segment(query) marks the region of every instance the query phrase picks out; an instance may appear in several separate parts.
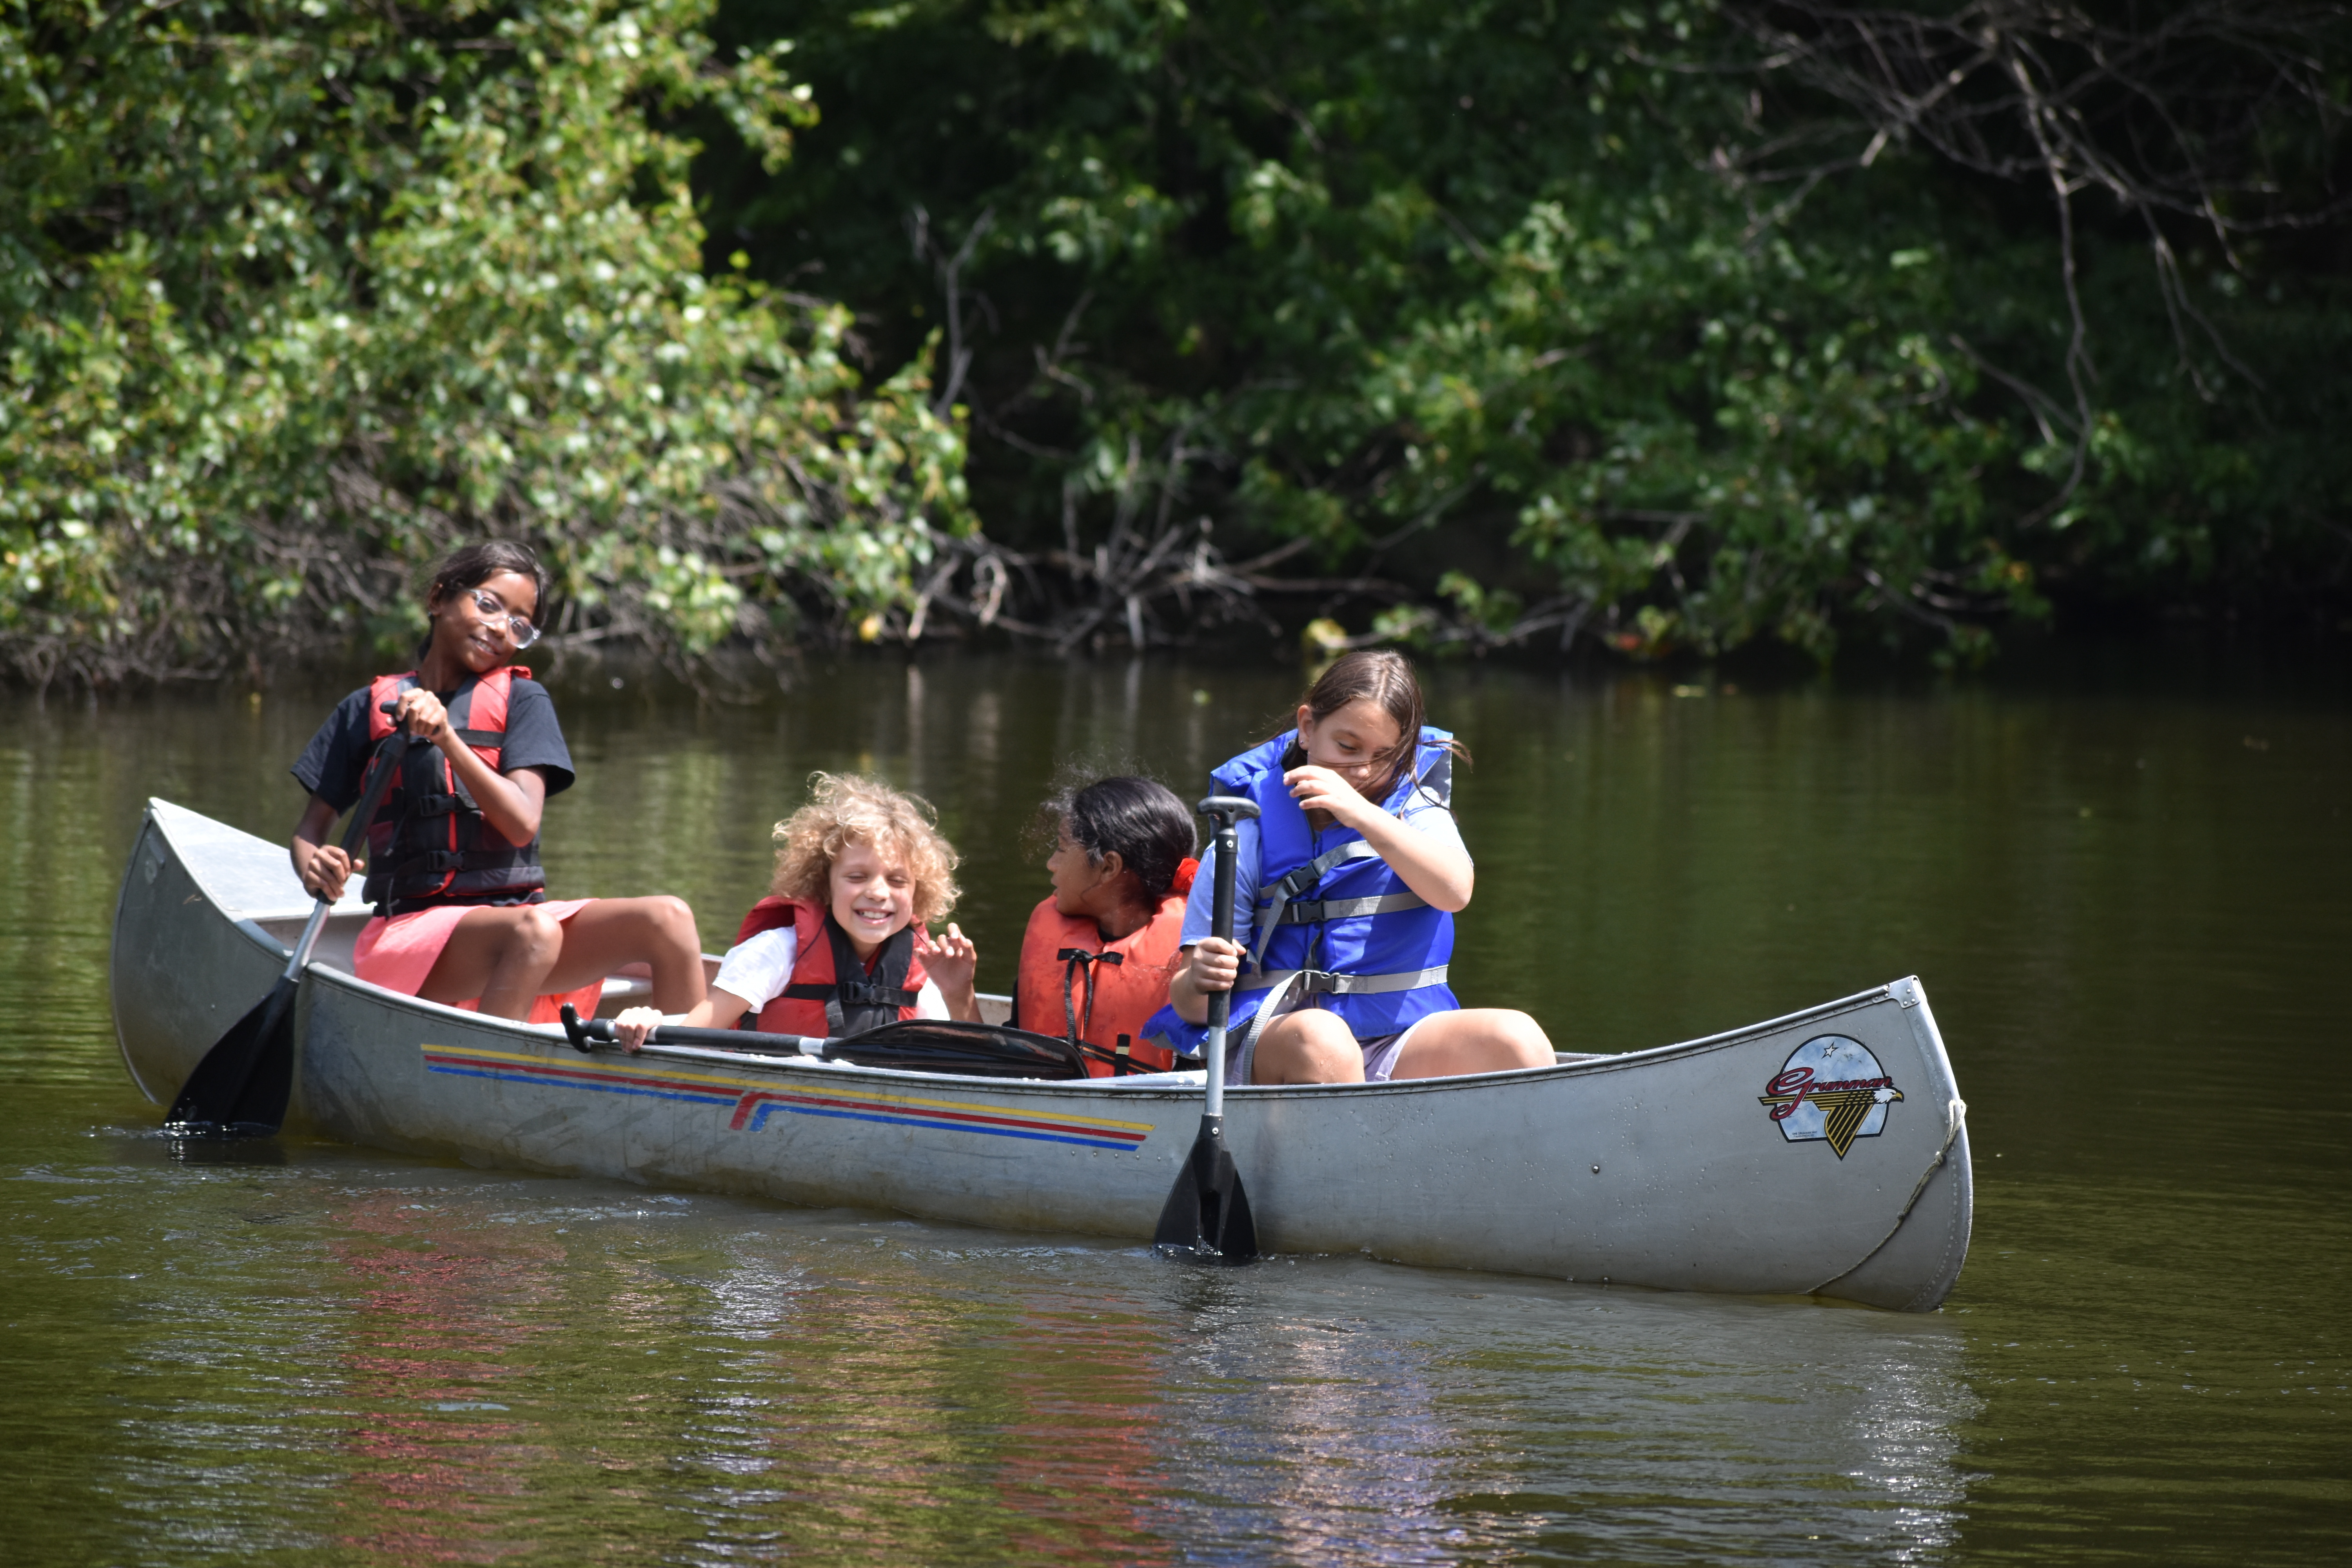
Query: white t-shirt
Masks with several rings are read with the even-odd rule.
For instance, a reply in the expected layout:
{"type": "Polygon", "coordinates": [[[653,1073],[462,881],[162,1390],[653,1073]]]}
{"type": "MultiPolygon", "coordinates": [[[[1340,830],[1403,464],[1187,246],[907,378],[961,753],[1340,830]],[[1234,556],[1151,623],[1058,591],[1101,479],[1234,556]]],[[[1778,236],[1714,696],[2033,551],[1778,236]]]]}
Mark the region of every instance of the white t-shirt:
{"type": "MultiPolygon", "coordinates": [[[[796,932],[789,925],[759,932],[727,952],[713,985],[748,1002],[754,1015],[783,990],[788,983],[797,956],[796,932]]],[[[950,1016],[937,984],[927,978],[919,992],[915,1008],[917,1017],[943,1020],[950,1016]]]]}

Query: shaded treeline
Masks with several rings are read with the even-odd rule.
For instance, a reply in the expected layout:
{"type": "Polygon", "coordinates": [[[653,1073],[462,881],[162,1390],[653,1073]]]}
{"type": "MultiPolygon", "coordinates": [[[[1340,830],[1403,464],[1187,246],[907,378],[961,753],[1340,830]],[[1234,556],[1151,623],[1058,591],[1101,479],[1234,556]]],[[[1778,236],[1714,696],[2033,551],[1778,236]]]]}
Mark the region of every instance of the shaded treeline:
{"type": "Polygon", "coordinates": [[[1216,616],[1334,615],[1357,637],[1564,645],[1585,632],[1636,654],[1778,637],[1824,657],[1842,637],[1917,637],[1965,658],[2004,616],[2079,605],[2337,615],[2347,552],[2344,291],[2352,233],[2343,220],[2345,11],[2330,5],[1975,5],[1909,13],[1788,4],[1070,4],[928,0],[860,12],[791,0],[727,0],[721,35],[754,44],[789,36],[823,113],[784,173],[754,172],[717,136],[697,173],[719,257],[853,304],[871,365],[892,367],[943,332],[934,381],[971,410],[972,493],[986,526],[932,603],[977,619],[1009,602],[1055,637],[1183,640],[1216,616]]]}
{"type": "Polygon", "coordinates": [[[533,538],[558,564],[561,637],[643,642],[682,668],[725,646],[982,635],[1150,645],[1315,624],[1320,640],[1708,652],[1776,639],[1808,652],[1916,640],[1941,658],[1977,657],[2004,619],[2084,610],[2258,613],[2333,625],[2352,553],[2344,138],[2347,12],[2339,4],[1972,5],[1913,13],[1743,0],[1725,4],[924,0],[862,11],[789,0],[383,5],[319,16],[278,0],[105,10],[24,0],[0,16],[0,654],[19,678],[100,682],[268,665],[327,642],[404,643],[417,566],[457,537],[493,531],[533,538]]]}

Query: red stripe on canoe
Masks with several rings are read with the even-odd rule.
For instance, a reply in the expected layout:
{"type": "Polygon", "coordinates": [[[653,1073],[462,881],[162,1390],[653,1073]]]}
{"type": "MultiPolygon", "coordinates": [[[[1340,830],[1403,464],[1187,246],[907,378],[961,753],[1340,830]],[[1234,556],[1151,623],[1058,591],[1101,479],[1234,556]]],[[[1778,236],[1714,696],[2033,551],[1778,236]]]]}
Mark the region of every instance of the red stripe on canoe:
{"type": "Polygon", "coordinates": [[[877,1113],[1047,1131],[1139,1143],[1149,1136],[1148,1132],[1102,1129],[1087,1125],[942,1110],[890,1101],[867,1101],[796,1092],[760,1090],[757,1097],[772,1103],[803,1103],[877,1113]]]}

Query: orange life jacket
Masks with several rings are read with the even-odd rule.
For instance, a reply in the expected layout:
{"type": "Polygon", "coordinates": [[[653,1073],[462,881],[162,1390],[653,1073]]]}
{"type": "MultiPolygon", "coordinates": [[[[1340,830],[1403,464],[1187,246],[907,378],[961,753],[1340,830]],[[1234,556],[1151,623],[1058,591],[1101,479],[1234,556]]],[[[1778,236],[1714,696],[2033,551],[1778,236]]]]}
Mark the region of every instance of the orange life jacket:
{"type": "MultiPolygon", "coordinates": [[[[528,900],[545,885],[536,842],[517,846],[492,826],[437,746],[412,745],[394,754],[400,772],[369,827],[368,869],[362,893],[383,913],[397,914],[438,903],[528,900]]],[[[526,667],[509,666],[467,679],[447,701],[448,719],[459,735],[493,772],[500,772],[511,680],[531,674],[526,667]]],[[[370,740],[379,742],[393,732],[393,720],[382,707],[421,684],[414,671],[374,677],[367,697],[370,740]]],[[[371,760],[368,771],[387,763],[371,760]]]]}
{"type": "Polygon", "coordinates": [[[1168,1071],[1175,1065],[1172,1051],[1138,1039],[1144,1021],[1167,1003],[1170,977],[1178,962],[1186,899],[1171,891],[1150,921],[1127,936],[1106,944],[1093,919],[1061,915],[1050,896],[1033,910],[1022,945],[1016,991],[1016,1017],[1020,1026],[1041,1034],[1060,1034],[1081,1044],[1091,1077],[1109,1077],[1120,1071],[1117,1051],[1124,1037],[1132,1063],[1142,1071],[1168,1071]]]}
{"type": "Polygon", "coordinates": [[[760,900],[746,916],[735,941],[739,944],[761,931],[790,926],[795,934],[796,958],[785,988],[760,1010],[756,1026],[761,1031],[816,1037],[838,1037],[916,1016],[916,1004],[928,974],[914,949],[914,929],[910,924],[882,942],[871,961],[859,962],[852,941],[825,909],[811,901],[771,897],[760,900]]]}

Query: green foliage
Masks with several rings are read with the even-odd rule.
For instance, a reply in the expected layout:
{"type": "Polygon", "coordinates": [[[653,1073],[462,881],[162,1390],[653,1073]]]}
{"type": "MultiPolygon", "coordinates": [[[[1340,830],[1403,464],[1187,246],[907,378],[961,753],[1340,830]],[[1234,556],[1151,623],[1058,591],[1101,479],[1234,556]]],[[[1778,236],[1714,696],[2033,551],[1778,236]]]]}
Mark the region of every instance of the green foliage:
{"type": "Polygon", "coordinates": [[[470,0],[366,8],[287,3],[98,7],[25,0],[0,14],[0,648],[20,674],[107,680],[298,648],[321,633],[405,645],[416,568],[463,535],[530,536],[549,552],[573,624],[632,631],[689,658],[729,635],[791,628],[795,593],[850,618],[891,610],[937,535],[967,530],[961,429],[929,411],[917,366],[864,396],[842,354],[849,313],[728,276],[706,279],[687,177],[694,143],[659,129],[659,116],[708,112],[771,172],[814,114],[778,44],[720,61],[698,32],[698,0],[486,6],[470,0]]]}
{"type": "Polygon", "coordinates": [[[990,216],[963,279],[997,324],[974,363],[974,491],[998,538],[1053,542],[1071,499],[1099,539],[1138,515],[1212,516],[1228,558],[1312,540],[1307,563],[1401,577],[1420,595],[1374,629],[1485,644],[1557,626],[1642,656],[1779,638],[1825,659],[1843,637],[1923,635],[1948,658],[1981,658],[1990,625],[2046,613],[2045,585],[2145,602],[2290,584],[2340,552],[2327,527],[2352,479],[2335,426],[2347,401],[2341,280],[2252,246],[2277,300],[2232,309],[2237,275],[2180,241],[2221,338],[2273,372],[2265,400],[2223,367],[2210,340],[2172,331],[2137,222],[2081,216],[2100,392],[2084,482],[2057,508],[2074,447],[2016,388],[2063,384],[2066,323],[2052,214],[2041,196],[1960,174],[1901,143],[1816,185],[1758,184],[1732,151],[1820,133],[1807,106],[1755,98],[1711,4],[1347,0],[1273,8],[1235,0],[923,0],[859,14],[796,0],[728,0],[721,29],[750,41],[788,34],[826,112],[786,178],[764,176],[716,140],[703,179],[714,216],[779,277],[810,269],[858,308],[885,359],[909,353],[940,310],[935,277],[887,226],[919,204],[950,242],[990,216]]]}
{"type": "MultiPolygon", "coordinates": [[[[2074,204],[2093,405],[2079,421],[2067,385],[2068,310],[2047,193],[1956,169],[1896,134],[1776,184],[1763,149],[1831,147],[1854,122],[1744,64],[1725,0],[915,0],[863,9],[797,0],[450,0],[362,9],[299,0],[98,6],[6,0],[0,42],[0,654],[22,675],[103,680],[275,658],[330,637],[401,647],[415,629],[415,568],[461,536],[520,533],[551,554],[572,633],[640,637],[685,664],[728,640],[912,635],[935,608],[1075,639],[1115,623],[1147,642],[1259,595],[1433,649],[1592,636],[1632,658],[1778,640],[1822,659],[1861,637],[1980,658],[1991,627],[2051,604],[2243,602],[2339,610],[2352,467],[2352,322],[2341,221],[2219,247],[2171,218],[2161,291],[2140,217],[2074,204]],[[938,595],[969,567],[971,604],[938,595]]],[[[2262,123],[2279,166],[2323,195],[2342,140],[2278,110],[2262,123]]]]}

